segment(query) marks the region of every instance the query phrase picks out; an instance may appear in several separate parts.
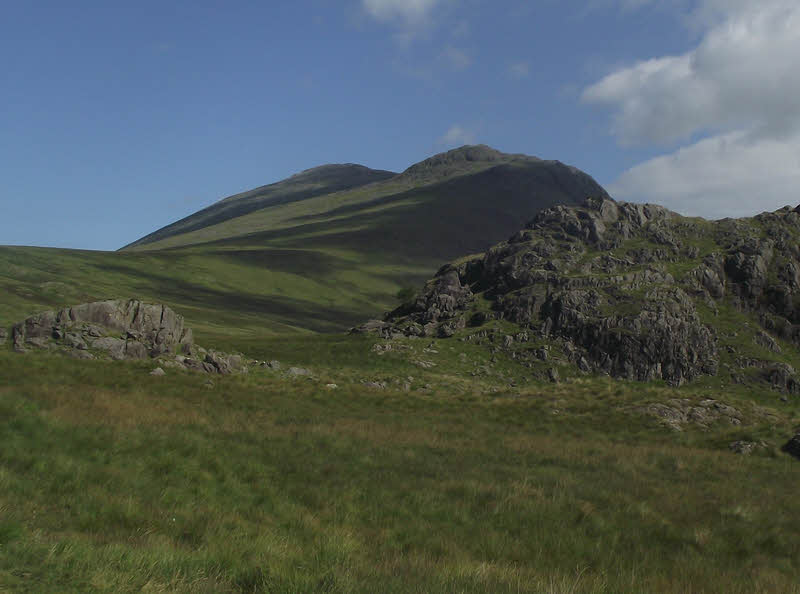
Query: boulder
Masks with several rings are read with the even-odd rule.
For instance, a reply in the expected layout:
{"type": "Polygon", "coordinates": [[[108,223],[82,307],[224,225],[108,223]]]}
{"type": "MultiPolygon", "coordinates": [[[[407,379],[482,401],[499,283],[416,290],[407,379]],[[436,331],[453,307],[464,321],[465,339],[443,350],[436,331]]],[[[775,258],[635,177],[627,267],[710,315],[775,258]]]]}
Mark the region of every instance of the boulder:
{"type": "Polygon", "coordinates": [[[15,351],[24,351],[26,345],[47,349],[51,345],[68,349],[85,350],[89,348],[105,351],[114,359],[141,359],[175,351],[178,346],[191,350],[192,331],[184,327],[183,318],[165,305],[148,304],[137,300],[110,300],[78,305],[58,311],[46,311],[30,317],[14,326],[12,333],[15,351]]]}

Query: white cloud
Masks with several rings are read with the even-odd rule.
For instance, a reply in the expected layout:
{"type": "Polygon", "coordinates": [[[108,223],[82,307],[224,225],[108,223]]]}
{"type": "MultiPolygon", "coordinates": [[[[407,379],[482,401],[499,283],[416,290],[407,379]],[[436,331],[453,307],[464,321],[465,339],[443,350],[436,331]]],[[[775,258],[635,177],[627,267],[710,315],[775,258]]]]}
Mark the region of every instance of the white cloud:
{"type": "Polygon", "coordinates": [[[689,23],[706,27],[696,48],[684,54],[651,58],[610,74],[583,91],[583,101],[609,106],[614,112],[612,131],[622,144],[656,144],[702,138],[672,153],[649,161],[626,171],[612,187],[620,197],[660,202],[684,212],[715,217],[750,214],[800,200],[797,193],[800,152],[800,69],[796,64],[800,51],[800,3],[796,0],[702,0],[691,15],[689,23]]]}
{"type": "Polygon", "coordinates": [[[362,5],[365,11],[378,20],[386,22],[397,20],[401,20],[408,24],[414,24],[424,22],[430,15],[432,11],[441,0],[362,0],[362,5]]]}
{"type": "Polygon", "coordinates": [[[758,126],[767,129],[783,129],[787,120],[800,118],[800,71],[796,59],[800,54],[800,3],[795,0],[760,0],[739,8],[707,32],[698,47],[683,55],[654,58],[610,74],[584,91],[584,101],[609,105],[616,110],[614,131],[623,143],[650,142],[667,142],[685,138],[696,132],[758,126]]]}
{"type": "Polygon", "coordinates": [[[515,78],[519,79],[523,79],[528,77],[530,73],[530,65],[526,62],[520,62],[509,65],[508,70],[509,75],[515,78]]]}
{"type": "Polygon", "coordinates": [[[728,216],[751,216],[765,210],[775,210],[787,204],[797,205],[800,201],[800,132],[781,139],[755,138],[744,132],[733,132],[707,138],[668,155],[658,157],[636,166],[622,174],[608,189],[615,198],[627,200],[659,203],[685,215],[718,218],[728,216]]]}
{"type": "Polygon", "coordinates": [[[471,145],[476,143],[476,138],[475,133],[457,124],[450,127],[448,131],[443,136],[439,138],[438,142],[439,146],[457,147],[464,145],[471,145]]]}

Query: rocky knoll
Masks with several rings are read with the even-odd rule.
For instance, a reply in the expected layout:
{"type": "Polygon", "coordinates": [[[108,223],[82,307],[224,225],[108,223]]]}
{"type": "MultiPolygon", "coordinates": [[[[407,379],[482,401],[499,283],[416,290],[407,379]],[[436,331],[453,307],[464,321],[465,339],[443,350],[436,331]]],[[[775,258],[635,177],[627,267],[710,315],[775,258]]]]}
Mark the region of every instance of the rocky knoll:
{"type": "MultiPolygon", "coordinates": [[[[194,344],[192,330],[184,326],[184,318],[165,305],[148,304],[137,300],[111,300],[78,305],[60,310],[40,313],[14,325],[10,332],[14,351],[23,353],[32,348],[60,351],[78,358],[110,357],[115,360],[161,358],[190,369],[212,373],[228,373],[245,369],[240,356],[208,351],[194,344]]],[[[7,334],[4,329],[0,335],[0,343],[5,341],[7,334]]]]}
{"type": "Polygon", "coordinates": [[[512,352],[515,358],[543,361],[553,351],[584,373],[593,372],[642,381],[662,379],[676,386],[703,375],[729,374],[733,381],[760,380],[789,393],[800,391],[793,367],[786,362],[798,354],[782,352],[781,344],[800,345],[800,209],[786,208],[749,219],[710,221],[683,217],[660,206],[617,202],[605,197],[587,200],[581,207],[556,206],[540,212],[524,229],[482,254],[445,265],[415,299],[387,315],[384,321],[367,324],[360,330],[377,332],[385,337],[416,336],[459,337],[464,340],[488,340],[512,352]],[[494,340],[503,323],[505,335],[494,340]]]}

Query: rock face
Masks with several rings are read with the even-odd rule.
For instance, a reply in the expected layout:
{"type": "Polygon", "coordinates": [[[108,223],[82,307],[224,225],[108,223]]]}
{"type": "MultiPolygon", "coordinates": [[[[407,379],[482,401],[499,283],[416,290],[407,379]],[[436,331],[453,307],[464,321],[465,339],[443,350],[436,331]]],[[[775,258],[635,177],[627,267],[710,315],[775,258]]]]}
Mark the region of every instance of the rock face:
{"type": "Polygon", "coordinates": [[[30,348],[59,350],[81,359],[95,358],[91,351],[116,360],[158,358],[167,357],[171,363],[176,363],[188,369],[223,374],[241,371],[245,368],[241,356],[207,351],[194,344],[192,330],[185,327],[183,318],[166,305],[147,304],[137,300],[115,300],[83,304],[57,311],[47,311],[31,317],[13,326],[11,333],[14,351],[23,352],[30,348]]]}
{"type": "Polygon", "coordinates": [[[191,335],[184,327],[184,319],[167,306],[147,304],[136,300],[123,301],[105,301],[78,305],[58,311],[48,311],[35,315],[15,325],[12,330],[12,334],[15,350],[22,350],[29,346],[41,348],[54,343],[81,350],[90,348],[108,352],[115,359],[141,359],[156,356],[174,351],[180,343],[191,343],[191,335]]]}
{"type": "MultiPolygon", "coordinates": [[[[762,214],[752,219],[709,221],[685,218],[660,206],[619,202],[605,197],[589,199],[580,207],[557,206],[540,212],[523,230],[481,255],[445,265],[412,302],[360,330],[378,332],[385,338],[396,336],[463,336],[497,319],[516,324],[532,339],[559,345],[570,363],[581,370],[641,381],[664,380],[676,386],[704,375],[718,375],[722,362],[729,368],[742,339],[733,339],[741,329],[728,327],[715,319],[722,307],[752,321],[748,349],[756,349],[765,370],[782,351],[777,338],[800,345],[800,207],[762,214]]],[[[799,385],[792,370],[766,379],[787,392],[799,385]]]]}

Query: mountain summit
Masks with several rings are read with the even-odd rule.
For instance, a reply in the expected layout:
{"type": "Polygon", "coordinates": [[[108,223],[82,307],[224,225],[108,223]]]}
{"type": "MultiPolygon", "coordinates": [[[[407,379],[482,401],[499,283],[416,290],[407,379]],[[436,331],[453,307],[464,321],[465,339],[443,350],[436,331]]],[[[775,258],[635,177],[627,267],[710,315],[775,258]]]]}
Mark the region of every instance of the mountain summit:
{"type": "Polygon", "coordinates": [[[431,262],[446,260],[465,252],[481,251],[508,235],[543,208],[559,204],[578,204],[588,196],[607,196],[605,190],[587,174],[557,161],[548,161],[524,155],[506,154],[484,145],[466,146],[436,155],[410,167],[400,174],[372,169],[359,165],[326,165],[304,171],[285,180],[230,197],[126,246],[130,250],[169,248],[213,242],[226,244],[273,245],[293,249],[317,248],[379,252],[406,260],[431,262]]]}

